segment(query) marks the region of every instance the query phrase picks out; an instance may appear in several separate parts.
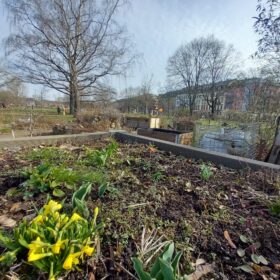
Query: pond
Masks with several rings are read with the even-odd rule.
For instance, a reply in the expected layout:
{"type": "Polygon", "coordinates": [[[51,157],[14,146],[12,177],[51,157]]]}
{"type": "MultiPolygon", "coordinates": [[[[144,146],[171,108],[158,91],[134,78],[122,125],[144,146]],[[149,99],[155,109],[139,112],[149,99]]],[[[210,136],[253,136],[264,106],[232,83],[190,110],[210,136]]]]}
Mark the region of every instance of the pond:
{"type": "Polygon", "coordinates": [[[203,125],[197,124],[195,128],[193,146],[205,149],[211,151],[218,152],[251,158],[255,158],[256,150],[256,144],[259,128],[257,125],[247,124],[241,124],[236,127],[220,126],[203,125]]]}

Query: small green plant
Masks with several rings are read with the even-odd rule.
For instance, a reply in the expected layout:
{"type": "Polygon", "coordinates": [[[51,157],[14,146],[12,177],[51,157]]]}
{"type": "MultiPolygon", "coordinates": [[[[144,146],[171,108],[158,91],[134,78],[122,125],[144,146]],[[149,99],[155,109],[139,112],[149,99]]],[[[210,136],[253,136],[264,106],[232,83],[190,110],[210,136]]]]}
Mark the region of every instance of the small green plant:
{"type": "Polygon", "coordinates": [[[152,180],[155,182],[157,182],[161,180],[164,176],[162,172],[160,171],[155,172],[152,176],[152,180]]]}
{"type": "Polygon", "coordinates": [[[270,213],[280,218],[280,199],[276,200],[275,202],[271,203],[269,207],[270,213]]]}
{"type": "Polygon", "coordinates": [[[34,149],[28,154],[26,155],[27,159],[36,160],[42,161],[50,163],[54,163],[56,164],[65,162],[70,159],[72,158],[71,152],[70,154],[69,151],[62,149],[58,147],[45,147],[43,148],[38,148],[34,149]]]}
{"type": "Polygon", "coordinates": [[[93,219],[85,219],[74,212],[71,217],[64,213],[59,213],[63,206],[51,199],[40,211],[35,219],[30,222],[24,221],[9,235],[0,231],[0,246],[7,250],[0,258],[0,264],[9,266],[17,261],[22,262],[26,261],[31,265],[48,275],[48,279],[52,280],[66,273],[64,272],[78,269],[78,264],[83,262],[86,256],[92,256],[93,254],[98,231],[101,225],[97,225],[96,221],[99,209],[95,207],[93,219]]]}
{"type": "Polygon", "coordinates": [[[106,181],[106,177],[103,172],[99,171],[92,172],[87,169],[72,170],[63,166],[56,166],[49,164],[43,164],[33,168],[27,169],[23,174],[23,176],[28,179],[20,185],[24,188],[24,196],[26,199],[32,197],[36,194],[45,192],[52,191],[52,195],[60,198],[66,196],[65,189],[76,190],[76,187],[84,183],[95,183],[99,185],[106,181]]]}
{"type": "Polygon", "coordinates": [[[109,193],[111,197],[114,197],[118,195],[119,191],[119,190],[112,185],[111,186],[110,182],[104,182],[99,186],[98,191],[98,195],[101,199],[105,194],[107,192],[109,193]]]}
{"type": "Polygon", "coordinates": [[[85,201],[86,197],[90,194],[92,188],[92,184],[88,183],[87,183],[83,185],[76,191],[75,191],[72,197],[72,206],[74,210],[75,210],[82,215],[87,218],[89,217],[89,210],[87,206],[86,199],[85,201]]]}
{"type": "Polygon", "coordinates": [[[149,171],[151,169],[152,165],[150,162],[146,162],[145,160],[141,160],[140,162],[142,170],[145,171],[149,171]]]}
{"type": "Polygon", "coordinates": [[[118,145],[116,141],[112,141],[106,148],[101,150],[97,150],[87,149],[86,152],[86,156],[82,163],[84,163],[88,165],[92,165],[102,167],[106,166],[107,163],[110,158],[112,158],[117,151],[118,147],[118,145]]]}
{"type": "Polygon", "coordinates": [[[66,194],[61,188],[65,187],[69,189],[74,189],[76,185],[80,178],[79,174],[71,169],[65,168],[61,166],[53,166],[49,164],[42,164],[37,167],[26,170],[22,175],[28,179],[20,185],[25,189],[24,197],[27,198],[31,197],[38,193],[42,193],[47,191],[52,190],[52,194],[57,197],[62,197],[66,194]]]}
{"type": "Polygon", "coordinates": [[[244,260],[244,259],[248,254],[250,256],[250,260],[249,262],[245,262],[245,264],[238,267],[237,268],[247,273],[254,274],[258,274],[261,276],[268,268],[267,266],[269,263],[266,258],[258,253],[258,249],[260,249],[261,245],[259,242],[254,242],[249,238],[244,235],[240,235],[240,239],[242,243],[246,244],[247,248],[244,249],[240,248],[237,249],[237,255],[244,260]]]}
{"type": "Polygon", "coordinates": [[[180,276],[179,273],[179,263],[182,253],[180,252],[174,255],[175,248],[174,243],[170,243],[165,247],[163,252],[157,257],[150,271],[150,272],[145,271],[143,265],[142,261],[138,258],[132,258],[133,264],[134,264],[134,268],[140,280],[179,280],[188,279],[188,275],[180,276]]]}
{"type": "Polygon", "coordinates": [[[209,180],[212,175],[213,177],[213,173],[208,165],[204,164],[203,163],[200,167],[200,174],[201,178],[205,181],[208,181],[209,180]]]}

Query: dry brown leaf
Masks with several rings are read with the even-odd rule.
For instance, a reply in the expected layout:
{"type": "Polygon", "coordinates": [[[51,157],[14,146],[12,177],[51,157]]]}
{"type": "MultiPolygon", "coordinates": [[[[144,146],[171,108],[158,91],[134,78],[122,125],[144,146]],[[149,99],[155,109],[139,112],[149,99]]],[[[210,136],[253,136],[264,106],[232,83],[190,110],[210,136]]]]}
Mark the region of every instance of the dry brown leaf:
{"type": "Polygon", "coordinates": [[[10,210],[12,213],[16,213],[22,210],[26,210],[26,205],[20,202],[16,202],[18,203],[14,203],[11,208],[10,210]]]}
{"type": "Polygon", "coordinates": [[[263,280],[269,280],[269,278],[266,278],[268,277],[263,274],[259,275],[261,276],[263,280]]]}
{"type": "Polygon", "coordinates": [[[258,264],[254,264],[252,265],[254,270],[258,273],[260,273],[262,270],[261,266],[257,265],[258,264]]]}
{"type": "Polygon", "coordinates": [[[88,280],[95,280],[96,279],[94,274],[91,272],[90,271],[88,278],[88,280]]]}
{"type": "Polygon", "coordinates": [[[231,247],[234,249],[237,249],[236,245],[235,245],[230,237],[229,233],[226,229],[226,231],[224,231],[224,235],[225,239],[229,242],[228,243],[230,246],[231,247]]]}
{"type": "Polygon", "coordinates": [[[149,147],[149,151],[150,153],[154,153],[158,150],[154,147],[149,147]]]}
{"type": "Polygon", "coordinates": [[[36,217],[36,213],[33,213],[24,217],[27,221],[31,221],[32,220],[36,217]]]}
{"type": "Polygon", "coordinates": [[[274,264],[274,267],[275,269],[280,271],[280,264],[274,264]]]}
{"type": "Polygon", "coordinates": [[[196,267],[202,265],[206,263],[207,262],[203,259],[197,259],[195,265],[196,267]]]}
{"type": "Polygon", "coordinates": [[[214,264],[207,264],[203,265],[197,266],[195,272],[189,275],[187,279],[190,280],[198,280],[202,277],[214,271],[214,264]]]}
{"type": "Polygon", "coordinates": [[[16,221],[10,218],[9,218],[5,215],[1,215],[0,218],[0,225],[4,227],[12,228],[16,226],[16,221]]]}

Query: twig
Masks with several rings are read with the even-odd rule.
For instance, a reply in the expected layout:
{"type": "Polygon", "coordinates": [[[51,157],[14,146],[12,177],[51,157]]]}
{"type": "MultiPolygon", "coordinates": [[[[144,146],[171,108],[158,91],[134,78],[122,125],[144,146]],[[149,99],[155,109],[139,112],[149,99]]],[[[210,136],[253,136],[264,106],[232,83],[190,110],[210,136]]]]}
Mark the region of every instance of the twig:
{"type": "Polygon", "coordinates": [[[100,279],[103,280],[104,280],[110,276],[111,275],[107,275],[102,278],[100,279]]]}
{"type": "Polygon", "coordinates": [[[147,205],[151,203],[149,202],[145,203],[133,204],[126,207],[124,208],[134,208],[147,205]]]}
{"type": "Polygon", "coordinates": [[[139,279],[136,277],[130,272],[126,269],[120,264],[118,263],[114,263],[118,266],[129,275],[134,279],[137,280],[139,279]]]}

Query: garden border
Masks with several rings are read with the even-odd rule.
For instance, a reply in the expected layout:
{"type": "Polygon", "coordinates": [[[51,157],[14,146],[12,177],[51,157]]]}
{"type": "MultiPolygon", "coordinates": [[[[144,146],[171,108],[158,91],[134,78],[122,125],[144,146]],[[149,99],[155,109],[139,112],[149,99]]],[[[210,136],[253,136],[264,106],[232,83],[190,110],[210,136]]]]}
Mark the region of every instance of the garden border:
{"type": "Polygon", "coordinates": [[[112,132],[97,132],[95,133],[72,134],[68,135],[56,135],[29,137],[24,137],[7,140],[5,139],[0,140],[0,149],[5,148],[29,147],[40,145],[50,145],[59,143],[74,142],[80,142],[94,140],[99,140],[112,136],[112,132]]]}
{"type": "Polygon", "coordinates": [[[112,136],[118,140],[126,142],[135,142],[145,144],[153,144],[161,150],[197,160],[201,160],[215,163],[216,164],[235,169],[239,169],[250,168],[254,170],[263,170],[280,171],[280,165],[273,164],[244,158],[206,150],[189,146],[169,142],[152,138],[132,134],[122,130],[121,131],[113,130],[108,132],[103,132],[89,133],[69,135],[41,136],[31,138],[29,137],[17,138],[9,140],[4,139],[0,140],[0,149],[6,148],[29,147],[39,145],[48,145],[69,142],[80,142],[94,140],[100,140],[112,136]]]}
{"type": "Polygon", "coordinates": [[[135,135],[120,131],[114,132],[114,137],[118,140],[130,142],[135,142],[145,144],[151,144],[155,146],[161,150],[168,152],[197,160],[201,160],[214,163],[218,165],[222,165],[234,169],[239,169],[250,168],[253,170],[263,170],[280,171],[280,165],[273,164],[259,161],[236,156],[229,155],[217,152],[213,152],[202,149],[184,145],[178,144],[156,139],[143,136],[135,135]]]}

